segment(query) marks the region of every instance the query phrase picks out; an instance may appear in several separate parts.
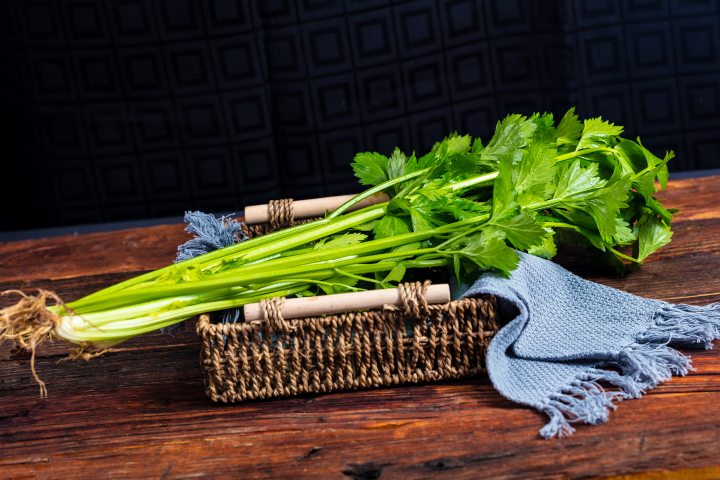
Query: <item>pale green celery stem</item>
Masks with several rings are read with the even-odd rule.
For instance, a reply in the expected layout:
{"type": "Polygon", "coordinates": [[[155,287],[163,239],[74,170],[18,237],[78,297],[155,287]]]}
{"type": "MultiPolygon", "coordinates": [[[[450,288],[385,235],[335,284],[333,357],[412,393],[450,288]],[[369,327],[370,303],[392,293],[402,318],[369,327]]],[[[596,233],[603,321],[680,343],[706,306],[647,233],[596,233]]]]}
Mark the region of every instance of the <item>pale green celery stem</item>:
{"type": "MultiPolygon", "coordinates": [[[[385,210],[385,206],[375,206],[375,208],[360,215],[352,215],[312,231],[299,234],[292,238],[280,241],[261,254],[259,258],[274,254],[276,250],[281,250],[305,244],[318,238],[338,232],[355,225],[363,223],[382,216],[385,210]]],[[[143,300],[155,298],[146,294],[161,287],[144,286],[141,290],[128,289],[89,299],[87,297],[68,305],[74,310],[93,311],[105,308],[109,305],[116,307],[123,305],[108,300],[120,298],[143,300]]],[[[192,283],[204,285],[206,281],[194,282],[192,283]]],[[[127,303],[137,303],[136,300],[127,303]]]]}
{"type": "Polygon", "coordinates": [[[329,219],[336,218],[352,206],[366,198],[367,198],[388,188],[395,185],[420,176],[430,170],[429,168],[389,180],[369,189],[346,202],[329,215],[329,219]]]}
{"type": "Polygon", "coordinates": [[[581,150],[577,150],[573,152],[556,157],[556,161],[561,161],[576,157],[595,152],[602,151],[610,152],[626,167],[629,172],[635,172],[631,165],[629,165],[623,155],[619,152],[612,148],[608,147],[594,147],[581,150]]]}
{"type": "Polygon", "coordinates": [[[491,172],[491,173],[457,182],[447,185],[446,189],[447,188],[451,190],[457,190],[470,187],[476,187],[483,186],[486,184],[494,183],[494,181],[498,176],[500,172],[491,172]]]}
{"type": "Polygon", "coordinates": [[[377,284],[383,284],[380,281],[366,277],[361,276],[353,274],[337,268],[333,270],[339,274],[339,275],[354,278],[359,280],[377,284]]]}
{"type": "MultiPolygon", "coordinates": [[[[92,328],[109,324],[133,320],[140,317],[152,316],[162,311],[158,309],[154,310],[136,308],[136,306],[132,306],[98,312],[81,314],[75,317],[76,322],[84,321],[92,328]]],[[[265,285],[251,290],[245,289],[236,293],[227,294],[227,289],[217,289],[207,292],[208,298],[195,302],[188,303],[166,311],[174,311],[194,305],[205,304],[216,301],[225,300],[232,300],[246,298],[254,298],[260,295],[273,294],[274,292],[298,286],[298,282],[284,281],[265,285]]],[[[170,305],[183,297],[168,297],[163,301],[166,305],[170,305]]],[[[147,304],[138,305],[138,307],[148,305],[155,302],[151,302],[147,304]]]]}
{"type": "MultiPolygon", "coordinates": [[[[565,223],[559,222],[545,222],[542,226],[550,227],[571,229],[581,233],[586,230],[581,227],[565,223]]],[[[614,249],[610,245],[605,242],[603,242],[605,248],[609,250],[618,256],[626,259],[632,262],[642,265],[644,262],[623,254],[614,249]]]]}
{"type": "Polygon", "coordinates": [[[354,256],[403,245],[417,241],[421,241],[433,236],[434,230],[424,230],[356,244],[308,253],[286,258],[269,260],[260,264],[247,265],[214,275],[213,280],[237,275],[239,273],[247,273],[257,271],[267,271],[277,266],[288,267],[299,265],[315,263],[350,256],[354,256]]]}
{"type": "Polygon", "coordinates": [[[109,319],[116,321],[127,319],[150,314],[165,308],[175,302],[185,302],[202,303],[219,298],[238,294],[248,290],[243,287],[229,287],[231,288],[217,289],[211,291],[181,296],[171,297],[145,303],[114,309],[109,312],[92,312],[88,313],[81,311],[75,313],[82,316],[93,323],[103,321],[109,319]]]}
{"type": "Polygon", "coordinates": [[[424,230],[346,246],[278,259],[269,260],[260,264],[248,265],[214,275],[213,280],[228,278],[237,278],[238,273],[249,275],[253,272],[267,271],[279,266],[286,268],[302,265],[312,264],[334,259],[359,255],[395,247],[427,239],[444,231],[489,220],[489,214],[484,214],[470,219],[438,227],[434,229],[424,230]]]}
{"type": "MultiPolygon", "coordinates": [[[[119,329],[114,326],[95,327],[84,322],[83,327],[88,329],[79,330],[73,325],[70,317],[63,317],[61,323],[54,332],[57,337],[74,343],[86,342],[111,341],[121,338],[124,340],[171,325],[198,314],[212,311],[223,310],[240,306],[261,300],[264,295],[232,300],[223,300],[195,305],[176,310],[161,313],[151,316],[137,318],[132,326],[119,325],[119,329]]],[[[277,292],[277,296],[287,296],[307,289],[308,285],[304,285],[277,292]]]]}
{"type": "Polygon", "coordinates": [[[609,245],[605,245],[605,247],[616,255],[637,264],[642,265],[644,261],[641,261],[632,257],[623,254],[619,252],[610,246],[609,245]]]}
{"type": "Polygon", "coordinates": [[[275,241],[276,239],[296,235],[297,233],[316,228],[320,225],[329,223],[327,219],[323,219],[317,221],[311,222],[268,234],[241,242],[225,248],[204,254],[194,258],[170,265],[136,277],[91,294],[69,305],[71,307],[83,304],[86,300],[97,297],[101,295],[108,295],[125,289],[140,283],[152,280],[179,267],[185,267],[196,264],[207,262],[211,260],[249,249],[262,244],[275,241]]]}
{"type": "Polygon", "coordinates": [[[488,213],[482,217],[486,217],[482,225],[469,229],[454,236],[449,239],[436,247],[439,249],[444,247],[455,243],[461,239],[472,233],[474,233],[479,230],[483,227],[485,222],[490,219],[490,215],[488,213]]]}
{"type": "MultiPolygon", "coordinates": [[[[391,180],[368,190],[355,197],[341,206],[328,218],[293,227],[252,239],[212,252],[147,273],[91,294],[75,302],[70,306],[76,308],[87,303],[87,300],[103,295],[108,295],[155,279],[164,273],[171,272],[179,266],[184,267],[197,264],[203,264],[204,269],[210,261],[240,253],[264,244],[272,243],[279,239],[294,236],[307,230],[312,230],[328,223],[353,205],[361,200],[381,191],[388,187],[422,175],[430,169],[425,169],[402,177],[391,180]]],[[[355,214],[362,213],[365,209],[355,212],[355,214]]]]}
{"type": "MultiPolygon", "coordinates": [[[[249,297],[241,298],[234,297],[229,299],[195,305],[153,315],[137,318],[133,322],[123,321],[117,325],[100,327],[83,321],[80,326],[73,326],[70,317],[64,317],[60,327],[54,332],[56,337],[77,343],[87,341],[95,342],[96,346],[111,346],[138,335],[171,325],[200,313],[238,307],[250,303],[254,303],[267,296],[260,294],[249,297]]],[[[354,265],[347,269],[355,273],[368,273],[392,269],[396,263],[382,262],[377,264],[365,265],[354,265]]],[[[425,268],[448,265],[445,259],[430,261],[408,261],[400,262],[408,268],[425,268]]],[[[307,289],[308,285],[304,284],[281,291],[275,291],[276,296],[287,296],[307,289]]],[[[335,272],[329,270],[330,275],[335,272]]]]}
{"type": "MultiPolygon", "coordinates": [[[[314,227],[307,232],[302,232],[291,235],[287,235],[283,238],[293,238],[299,235],[305,235],[314,234],[315,239],[307,243],[309,243],[323,236],[326,228],[331,228],[331,235],[337,228],[338,222],[349,222],[343,225],[349,225],[347,228],[366,222],[368,212],[377,212],[377,208],[385,208],[387,203],[372,205],[347,214],[339,219],[330,219],[328,218],[305,225],[314,225],[314,227]],[[317,230],[321,230],[320,236],[314,233],[317,230]]],[[[244,259],[244,255],[250,252],[244,251],[233,253],[225,257],[200,264],[199,267],[203,269],[212,268],[222,264],[223,261],[232,261],[238,259],[244,259]]],[[[283,239],[282,238],[274,242],[266,242],[266,244],[274,244],[283,239]]],[[[252,250],[262,247],[262,245],[256,245],[252,250]]],[[[283,232],[287,230],[283,230],[274,233],[283,232]]],[[[288,253],[283,250],[282,254],[288,253]]],[[[260,257],[261,260],[265,257],[260,257]]]]}
{"type": "Polygon", "coordinates": [[[581,150],[577,150],[566,154],[555,157],[555,161],[561,161],[576,157],[581,156],[585,154],[592,153],[599,151],[608,151],[616,154],[617,152],[613,149],[609,147],[592,147],[594,148],[589,148],[581,150]]]}
{"type": "MultiPolygon", "coordinates": [[[[217,280],[218,287],[228,285],[246,285],[254,283],[268,282],[273,279],[279,280],[285,277],[318,271],[328,271],[332,274],[334,268],[342,267],[348,265],[360,264],[374,262],[389,259],[407,257],[429,253],[436,252],[435,248],[422,249],[387,253],[358,257],[354,256],[348,258],[345,256],[338,260],[327,260],[320,262],[298,266],[276,268],[278,269],[246,273],[240,273],[217,280]]],[[[168,293],[185,288],[192,289],[197,288],[197,284],[193,285],[186,285],[179,284],[170,287],[176,287],[173,289],[169,289],[168,293]]],[[[207,288],[212,285],[209,281],[207,286],[201,288],[207,288]]]]}
{"type": "Polygon", "coordinates": [[[566,200],[563,198],[559,198],[555,199],[551,199],[547,201],[537,203],[529,205],[526,208],[530,210],[541,210],[555,206],[563,203],[566,200]]]}
{"type": "MultiPolygon", "coordinates": [[[[152,288],[148,287],[138,291],[119,292],[83,304],[81,313],[88,313],[118,308],[127,305],[170,296],[174,297],[195,291],[211,288],[219,288],[227,286],[235,286],[234,276],[228,279],[223,279],[224,283],[219,283],[217,279],[202,281],[184,285],[171,285],[152,288]]],[[[382,247],[387,248],[428,238],[434,234],[440,234],[452,231],[477,222],[487,220],[487,214],[443,226],[432,230],[422,231],[386,239],[382,247]]],[[[347,255],[353,252],[343,251],[337,252],[341,249],[333,249],[326,252],[335,255],[347,255]]],[[[286,261],[295,259],[299,257],[289,257],[286,261]]],[[[408,255],[404,251],[399,256],[408,255]]],[[[367,248],[360,244],[360,249],[367,248]]],[[[360,261],[353,259],[353,261],[363,263],[360,261]]],[[[77,308],[76,304],[70,306],[77,308]]]]}
{"type": "MultiPolygon", "coordinates": [[[[294,268],[285,268],[277,271],[265,270],[253,274],[239,275],[238,271],[229,272],[233,275],[225,275],[220,278],[216,278],[183,284],[176,284],[144,289],[140,291],[119,292],[111,297],[104,298],[94,306],[95,310],[91,310],[91,306],[85,306],[85,312],[114,309],[127,305],[159,298],[174,297],[198,291],[259,283],[264,279],[286,275],[324,269],[329,265],[338,266],[355,263],[368,263],[379,256],[362,257],[358,258],[354,257],[337,262],[321,262],[294,268]]],[[[397,252],[389,254],[382,258],[400,257],[412,255],[406,252],[397,252]]],[[[425,234],[425,238],[432,236],[425,234]]],[[[332,252],[340,249],[327,251],[332,252]]]]}
{"type": "Polygon", "coordinates": [[[281,240],[270,245],[260,247],[246,253],[242,258],[246,261],[256,260],[291,248],[309,243],[318,239],[347,229],[353,226],[361,224],[382,217],[385,213],[387,205],[383,204],[364,213],[364,214],[338,220],[324,227],[289,238],[281,240]]]}

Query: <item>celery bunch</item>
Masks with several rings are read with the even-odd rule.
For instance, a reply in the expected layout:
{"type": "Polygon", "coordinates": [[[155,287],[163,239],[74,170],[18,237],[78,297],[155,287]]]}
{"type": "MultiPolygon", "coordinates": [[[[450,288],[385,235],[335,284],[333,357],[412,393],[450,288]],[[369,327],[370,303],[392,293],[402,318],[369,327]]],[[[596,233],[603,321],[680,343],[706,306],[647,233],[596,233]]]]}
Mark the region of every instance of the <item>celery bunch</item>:
{"type": "MultiPolygon", "coordinates": [[[[277,296],[306,296],[392,287],[413,274],[424,279],[428,268],[446,266],[463,281],[471,281],[489,268],[509,274],[520,261],[516,249],[551,259],[561,241],[595,248],[604,261],[623,273],[627,262],[637,264],[670,240],[672,214],[652,196],[656,191],[654,182],[657,177],[664,188],[668,178],[666,163],[674,156],[671,151],[661,160],[638,143],[619,137],[623,129],[598,118],[580,122],[571,109],[555,127],[552,115],[509,116],[497,124],[495,134],[485,147],[480,140],[454,134],[437,143],[425,156],[406,155],[398,149],[388,158],[377,153],[359,153],[353,167],[361,182],[372,187],[321,220],[262,236],[136,277],[65,305],[47,307],[58,318],[50,334],[90,351],[104,349],[138,335],[174,324],[200,313],[231,308],[277,296]],[[391,201],[346,214],[349,207],[380,190],[390,195],[391,201]],[[618,252],[618,247],[632,246],[632,256],[618,252]]],[[[0,333],[4,338],[21,339],[29,333],[5,309],[0,333]]]]}

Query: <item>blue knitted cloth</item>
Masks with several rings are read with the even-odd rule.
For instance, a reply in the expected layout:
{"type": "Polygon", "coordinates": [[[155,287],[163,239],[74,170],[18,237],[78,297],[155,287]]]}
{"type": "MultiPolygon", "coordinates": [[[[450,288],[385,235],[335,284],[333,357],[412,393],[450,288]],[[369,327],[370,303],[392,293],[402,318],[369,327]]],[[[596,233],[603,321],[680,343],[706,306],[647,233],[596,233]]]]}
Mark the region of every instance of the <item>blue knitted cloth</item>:
{"type": "Polygon", "coordinates": [[[497,296],[501,320],[505,325],[492,340],[487,352],[487,368],[494,387],[506,398],[535,408],[549,415],[550,421],[540,432],[543,437],[566,436],[573,432],[572,422],[599,424],[607,421],[609,411],[616,408],[612,401],[639,397],[648,390],[676,375],[685,375],[691,367],[689,358],[668,345],[711,348],[713,340],[720,338],[720,303],[702,307],[670,304],[662,301],[646,299],[582,279],[550,261],[521,253],[521,263],[509,278],[487,272],[473,286],[453,285],[454,298],[491,294],[497,296]],[[600,380],[613,385],[612,391],[603,390],[600,380]],[[616,367],[610,371],[603,367],[616,367]]]}

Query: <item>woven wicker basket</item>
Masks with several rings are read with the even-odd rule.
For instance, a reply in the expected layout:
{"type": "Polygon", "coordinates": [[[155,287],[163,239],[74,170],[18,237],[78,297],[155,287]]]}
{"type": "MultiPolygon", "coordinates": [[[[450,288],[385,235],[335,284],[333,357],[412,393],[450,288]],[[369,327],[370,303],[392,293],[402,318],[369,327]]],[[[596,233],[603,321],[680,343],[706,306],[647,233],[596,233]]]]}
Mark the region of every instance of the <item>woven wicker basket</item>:
{"type": "MultiPolygon", "coordinates": [[[[471,377],[486,373],[485,356],[488,344],[498,330],[495,298],[491,296],[428,305],[423,296],[429,282],[400,285],[403,306],[386,305],[377,309],[332,315],[285,320],[282,316],[283,299],[279,298],[263,301],[264,320],[248,323],[224,324],[214,323],[212,314],[202,314],[197,324],[197,332],[202,342],[200,360],[207,396],[214,401],[232,402],[311,393],[318,393],[471,377]]],[[[251,226],[248,237],[278,229],[276,223],[272,225],[251,226]]],[[[290,217],[281,228],[300,223],[290,217]]]]}

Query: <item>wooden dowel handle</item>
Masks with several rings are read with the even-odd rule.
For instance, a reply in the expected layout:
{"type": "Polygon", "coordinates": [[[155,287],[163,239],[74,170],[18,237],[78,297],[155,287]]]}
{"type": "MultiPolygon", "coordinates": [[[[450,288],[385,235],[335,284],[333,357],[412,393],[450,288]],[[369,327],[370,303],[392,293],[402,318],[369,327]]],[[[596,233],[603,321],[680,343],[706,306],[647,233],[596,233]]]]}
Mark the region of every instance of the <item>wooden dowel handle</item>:
{"type": "MultiPolygon", "coordinates": [[[[284,303],[282,310],[282,317],[286,319],[299,318],[379,308],[386,304],[402,305],[399,288],[367,291],[322,296],[287,299],[284,303]]],[[[425,298],[429,304],[446,303],[450,301],[450,290],[448,284],[429,285],[425,298]]],[[[244,305],[245,322],[249,322],[263,319],[263,313],[259,303],[244,305]]]]}
{"type": "MultiPolygon", "coordinates": [[[[332,212],[346,202],[357,195],[342,195],[337,196],[295,201],[293,203],[294,218],[300,219],[305,218],[319,217],[324,215],[326,210],[332,212]]],[[[246,206],[245,211],[245,223],[249,225],[252,224],[265,223],[271,221],[267,203],[264,205],[246,206]]],[[[388,202],[390,200],[388,196],[383,193],[377,193],[359,202],[347,211],[353,211],[380,203],[388,202]]]]}

